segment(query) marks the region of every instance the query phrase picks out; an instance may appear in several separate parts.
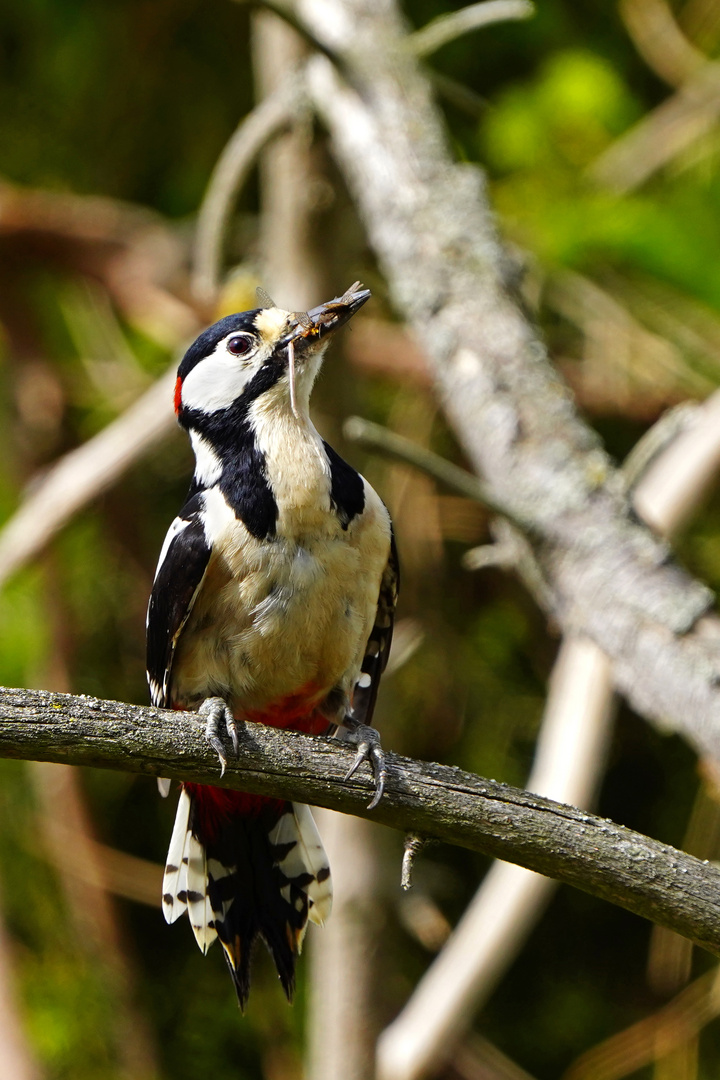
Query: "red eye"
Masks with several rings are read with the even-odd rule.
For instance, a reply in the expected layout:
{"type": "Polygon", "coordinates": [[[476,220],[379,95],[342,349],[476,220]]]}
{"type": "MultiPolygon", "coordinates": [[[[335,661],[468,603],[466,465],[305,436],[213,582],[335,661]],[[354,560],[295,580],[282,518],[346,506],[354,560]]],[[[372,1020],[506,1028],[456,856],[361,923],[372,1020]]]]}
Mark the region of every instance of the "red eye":
{"type": "Polygon", "coordinates": [[[243,356],[250,352],[253,344],[250,338],[244,335],[237,335],[230,338],[227,343],[227,350],[232,354],[236,356],[243,356]]]}

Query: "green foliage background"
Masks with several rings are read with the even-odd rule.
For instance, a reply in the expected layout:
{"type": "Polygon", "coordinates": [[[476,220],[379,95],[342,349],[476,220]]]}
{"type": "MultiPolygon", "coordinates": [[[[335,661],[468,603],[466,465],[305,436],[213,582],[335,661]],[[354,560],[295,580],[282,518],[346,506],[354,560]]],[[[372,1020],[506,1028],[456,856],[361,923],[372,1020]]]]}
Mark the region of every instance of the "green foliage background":
{"type": "MultiPolygon", "coordinates": [[[[671,93],[638,54],[615,8],[602,0],[541,0],[534,20],[492,27],[443,47],[430,67],[475,92],[475,110],[443,100],[457,156],[487,165],[503,232],[524,265],[526,291],[580,405],[620,459],[662,410],[688,396],[702,398],[717,385],[720,359],[718,126],[639,186],[620,194],[592,179],[594,162],[671,93]]],[[[185,251],[208,176],[225,142],[254,99],[249,10],[228,0],[10,0],[0,11],[0,175],[13,186],[128,201],[152,210],[168,236],[185,251]]],[[[0,761],[0,886],[23,1023],[45,1077],[78,1080],[134,1075],[122,1051],[141,1016],[163,1077],[299,1077],[304,1033],[305,963],[294,1010],[287,1009],[269,965],[259,954],[249,1015],[240,1018],[220,955],[201,959],[186,926],[166,927],[157,908],[118,898],[114,903],[124,967],[98,942],[92,914],[64,890],[54,864],[70,851],[48,856],[49,777],[21,764],[0,761]]],[[[458,565],[463,550],[486,539],[484,515],[341,443],[339,424],[349,410],[389,423],[461,460],[427,390],[414,382],[367,374],[336,353],[317,393],[319,424],[386,496],[396,517],[405,573],[401,617],[418,619],[426,636],[418,653],[385,685],[377,719],[388,748],[441,759],[520,785],[526,776],[557,642],[521,586],[497,571],[471,576],[458,565]]],[[[0,512],[9,517],[34,474],[101,428],[172,362],[172,350],[126,316],[81,251],[55,248],[31,230],[6,225],[0,192],[0,512]]],[[[144,609],[163,532],[185,496],[190,454],[178,433],[73,521],[36,564],[16,575],[0,595],[0,683],[45,686],[144,703],[144,609]]],[[[584,1049],[660,1008],[666,998],[646,976],[650,927],[628,914],[563,888],[479,1020],[476,1028],[539,1080],[559,1076],[584,1049]]],[[[670,843],[683,844],[690,812],[700,798],[694,756],[678,739],[661,737],[636,716],[621,713],[598,810],[670,843]]],[[[158,863],[164,858],[174,810],[145,779],[85,772],[81,780],[96,835],[107,846],[158,863]]],[[[400,838],[384,834],[379,841],[386,864],[376,1009],[386,1023],[397,1012],[431,956],[402,926],[398,879],[400,838]]],[[[460,916],[484,871],[484,861],[464,851],[430,849],[417,867],[417,885],[452,923],[460,916]]],[[[357,225],[341,230],[343,248],[332,253],[338,292],[357,276],[373,285],[377,314],[390,314],[382,282],[357,225]]],[[[716,587],[720,582],[720,513],[712,503],[680,546],[686,565],[716,587]]],[[[251,268],[257,256],[258,187],[255,180],[241,197],[230,245],[233,259],[251,268]]],[[[702,1033],[694,1076],[715,1077],[720,1063],[719,1035],[712,1023],[702,1033]]],[[[719,6],[710,0],[695,43],[712,58],[720,42],[719,6]]],[[[418,27],[447,8],[440,0],[410,0],[405,15],[418,27]]],[[[187,300],[187,264],[181,264],[170,286],[187,300]]],[[[335,175],[334,213],[352,215],[335,175]]],[[[709,826],[697,853],[717,858],[709,826]]],[[[694,957],[694,974],[709,968],[709,957],[694,957]]]]}

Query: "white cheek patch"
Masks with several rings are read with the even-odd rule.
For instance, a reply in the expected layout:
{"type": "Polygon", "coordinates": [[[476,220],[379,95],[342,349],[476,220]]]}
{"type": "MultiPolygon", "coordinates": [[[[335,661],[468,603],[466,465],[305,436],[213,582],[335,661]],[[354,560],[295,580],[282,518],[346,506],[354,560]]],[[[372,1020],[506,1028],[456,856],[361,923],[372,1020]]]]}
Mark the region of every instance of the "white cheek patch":
{"type": "Polygon", "coordinates": [[[239,397],[262,363],[260,355],[256,354],[250,362],[243,363],[240,359],[227,353],[225,338],[216,348],[215,352],[198,362],[182,381],[182,406],[187,409],[205,412],[212,412],[227,408],[239,397]]]}

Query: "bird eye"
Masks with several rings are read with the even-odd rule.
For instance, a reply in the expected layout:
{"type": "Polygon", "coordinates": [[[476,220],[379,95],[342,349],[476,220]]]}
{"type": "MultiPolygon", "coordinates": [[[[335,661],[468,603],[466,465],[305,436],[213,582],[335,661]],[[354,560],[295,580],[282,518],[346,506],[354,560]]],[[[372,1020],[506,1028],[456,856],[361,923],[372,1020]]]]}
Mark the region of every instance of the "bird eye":
{"type": "Polygon", "coordinates": [[[226,347],[228,351],[235,356],[244,356],[250,352],[253,344],[250,338],[244,335],[237,335],[228,339],[226,347]]]}

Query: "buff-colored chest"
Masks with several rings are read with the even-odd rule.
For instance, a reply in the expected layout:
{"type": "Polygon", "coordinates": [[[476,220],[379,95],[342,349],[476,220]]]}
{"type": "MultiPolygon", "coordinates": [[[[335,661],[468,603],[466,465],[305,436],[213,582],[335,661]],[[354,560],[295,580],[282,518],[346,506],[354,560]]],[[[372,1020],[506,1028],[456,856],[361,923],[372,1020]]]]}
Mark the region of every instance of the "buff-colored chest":
{"type": "Polygon", "coordinates": [[[214,550],[203,584],[178,645],[171,695],[178,706],[194,707],[205,697],[217,694],[227,698],[235,712],[256,712],[307,687],[316,688],[319,702],[335,687],[349,694],[358,675],[366,643],[375,618],[380,581],[389,553],[390,527],[387,512],[374,491],[366,484],[366,511],[344,531],[330,505],[330,476],[316,446],[297,444],[293,460],[271,476],[279,510],[276,536],[265,541],[252,537],[234,515],[217,490],[206,493],[206,506],[214,550]]]}

